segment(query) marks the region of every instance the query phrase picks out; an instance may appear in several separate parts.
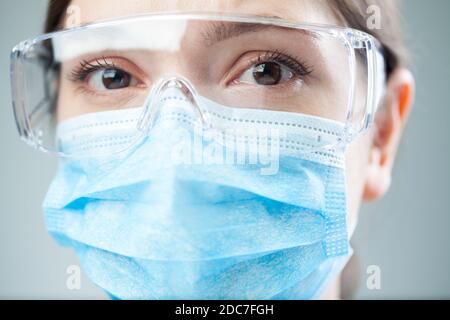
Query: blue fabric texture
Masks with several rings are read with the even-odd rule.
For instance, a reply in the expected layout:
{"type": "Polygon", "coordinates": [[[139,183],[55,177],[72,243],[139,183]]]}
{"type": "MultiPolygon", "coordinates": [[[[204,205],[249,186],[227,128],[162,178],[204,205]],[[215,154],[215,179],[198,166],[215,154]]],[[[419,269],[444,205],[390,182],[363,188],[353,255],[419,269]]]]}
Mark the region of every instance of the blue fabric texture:
{"type": "MultiPolygon", "coordinates": [[[[346,218],[347,212],[345,183],[344,150],[308,151],[292,148],[292,142],[298,141],[306,129],[330,127],[326,120],[301,115],[285,114],[286,122],[293,121],[309,123],[305,129],[289,132],[276,142],[279,151],[276,174],[262,174],[263,163],[223,163],[219,158],[209,163],[188,163],[181,161],[172,162],[174,144],[191,146],[193,152],[214,154],[214,150],[222,150],[232,157],[239,152],[236,146],[224,146],[219,140],[199,138],[202,142],[201,146],[188,143],[196,134],[188,108],[168,108],[159,117],[150,131],[142,139],[126,152],[108,156],[88,156],[80,159],[62,160],[44,203],[46,226],[51,235],[60,243],[74,248],[87,275],[113,298],[125,299],[313,299],[330,279],[330,274],[337,275],[344,265],[339,262],[349,254],[346,218]],[[172,133],[180,131],[184,134],[177,134],[174,142],[172,133]]],[[[250,153],[260,153],[261,140],[249,140],[247,136],[235,134],[234,138],[242,138],[250,153]]],[[[115,111],[94,115],[98,118],[109,119],[115,111]]],[[[272,120],[273,111],[261,111],[262,115],[272,120]]],[[[76,141],[71,141],[65,147],[76,147],[76,141]]],[[[110,136],[111,141],[121,141],[120,137],[110,136]]],[[[214,105],[216,114],[220,107],[214,105]]]]}

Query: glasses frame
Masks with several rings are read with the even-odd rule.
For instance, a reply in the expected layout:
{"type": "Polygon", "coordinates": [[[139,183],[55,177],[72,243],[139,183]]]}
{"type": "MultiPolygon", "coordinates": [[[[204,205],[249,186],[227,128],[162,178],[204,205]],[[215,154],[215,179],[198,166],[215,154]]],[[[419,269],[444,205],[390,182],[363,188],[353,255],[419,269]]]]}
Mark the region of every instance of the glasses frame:
{"type": "MultiPolygon", "coordinates": [[[[105,20],[76,27],[53,32],[41,35],[35,38],[22,41],[13,48],[10,57],[10,73],[12,96],[12,103],[16,125],[21,139],[35,148],[46,152],[55,153],[59,156],[67,156],[57,151],[51,150],[41,144],[32,127],[27,109],[27,91],[23,67],[27,52],[36,44],[61,35],[119,25],[130,22],[169,20],[191,20],[202,21],[206,20],[227,22],[248,23],[256,23],[303,30],[330,35],[341,41],[345,46],[348,53],[348,63],[350,70],[350,81],[344,133],[340,139],[343,144],[351,143],[357,136],[365,132],[372,124],[385,87],[385,63],[382,51],[382,45],[376,38],[369,34],[352,28],[321,24],[307,24],[276,18],[251,15],[226,15],[215,13],[194,12],[184,13],[175,13],[150,13],[111,20],[105,20]],[[367,58],[367,94],[364,115],[359,123],[353,121],[355,102],[357,64],[356,59],[357,51],[364,50],[367,58]]],[[[46,85],[47,95],[49,90],[47,82],[46,85]]]]}

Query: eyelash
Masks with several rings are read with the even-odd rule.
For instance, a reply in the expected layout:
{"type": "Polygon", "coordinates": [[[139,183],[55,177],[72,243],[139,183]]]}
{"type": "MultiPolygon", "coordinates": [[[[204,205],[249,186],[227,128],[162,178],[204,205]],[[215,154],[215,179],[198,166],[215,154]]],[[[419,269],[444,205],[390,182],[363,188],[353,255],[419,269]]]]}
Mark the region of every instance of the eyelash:
{"type": "Polygon", "coordinates": [[[280,50],[266,52],[260,55],[255,59],[250,60],[246,68],[249,68],[255,65],[266,62],[276,62],[281,64],[290,69],[294,72],[296,76],[302,79],[311,74],[314,70],[308,64],[300,59],[280,50]]]}
{"type": "Polygon", "coordinates": [[[70,73],[69,80],[76,82],[85,81],[88,76],[92,73],[96,71],[106,69],[110,69],[114,68],[117,69],[114,63],[107,62],[106,57],[100,57],[102,58],[96,59],[92,62],[86,60],[82,60],[77,68],[70,73]]]}
{"type": "MultiPolygon", "coordinates": [[[[257,58],[249,61],[246,69],[258,64],[270,61],[279,63],[292,70],[296,76],[302,79],[309,75],[313,72],[313,69],[300,59],[280,50],[276,50],[274,51],[269,51],[259,55],[257,58]]],[[[77,69],[73,70],[70,74],[69,79],[75,82],[83,82],[92,73],[99,70],[116,68],[116,65],[107,61],[105,56],[90,62],[83,59],[77,69]]]]}

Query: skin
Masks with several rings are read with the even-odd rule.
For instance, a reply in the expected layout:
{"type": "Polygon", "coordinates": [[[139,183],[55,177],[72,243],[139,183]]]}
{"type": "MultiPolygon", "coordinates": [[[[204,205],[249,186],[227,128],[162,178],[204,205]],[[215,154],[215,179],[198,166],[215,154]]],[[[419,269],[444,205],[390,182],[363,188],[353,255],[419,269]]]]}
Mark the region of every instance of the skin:
{"type": "MultiPolygon", "coordinates": [[[[388,190],[391,184],[392,170],[398,147],[413,101],[415,89],[414,78],[409,70],[402,68],[396,68],[387,82],[386,90],[383,103],[378,112],[375,123],[367,133],[358,137],[349,147],[346,155],[347,175],[348,207],[348,222],[349,228],[355,224],[360,206],[364,202],[376,201],[382,197],[388,190]]],[[[174,0],[156,1],[127,1],[125,6],[124,0],[96,0],[95,2],[86,0],[75,0],[71,2],[80,9],[81,24],[130,15],[162,11],[198,11],[277,16],[290,20],[338,25],[342,25],[329,8],[324,1],[296,0],[235,1],[230,0],[224,1],[178,1],[174,0]]],[[[339,279],[326,290],[323,299],[337,299],[340,295],[339,279]]],[[[69,101],[75,97],[62,96],[62,102],[69,101]]],[[[66,20],[66,26],[73,22],[70,18],[66,20]]]]}

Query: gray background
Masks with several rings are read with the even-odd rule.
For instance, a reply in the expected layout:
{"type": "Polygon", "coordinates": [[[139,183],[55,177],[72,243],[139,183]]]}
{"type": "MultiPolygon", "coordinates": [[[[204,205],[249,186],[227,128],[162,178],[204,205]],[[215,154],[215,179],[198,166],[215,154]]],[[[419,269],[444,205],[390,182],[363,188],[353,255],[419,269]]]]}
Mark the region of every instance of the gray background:
{"type": "MultiPolygon", "coordinates": [[[[353,243],[358,253],[360,269],[352,271],[359,280],[353,298],[450,298],[450,193],[450,154],[449,150],[450,126],[450,87],[450,56],[448,32],[450,28],[450,0],[407,0],[404,7],[404,14],[407,25],[407,36],[415,63],[414,71],[417,79],[418,96],[403,142],[395,169],[392,189],[384,199],[375,204],[365,206],[361,212],[359,225],[353,243]],[[366,270],[369,265],[378,265],[381,270],[381,290],[368,290],[366,286],[366,270]]],[[[52,157],[33,150],[20,141],[16,132],[10,100],[9,69],[9,51],[18,41],[41,33],[46,7],[46,0],[0,0],[0,7],[0,178],[0,298],[55,298],[68,299],[89,298],[104,299],[104,294],[83,276],[81,290],[67,290],[67,267],[77,263],[77,259],[70,249],[58,247],[46,232],[41,211],[41,203],[51,180],[56,161],[52,157]]]]}

